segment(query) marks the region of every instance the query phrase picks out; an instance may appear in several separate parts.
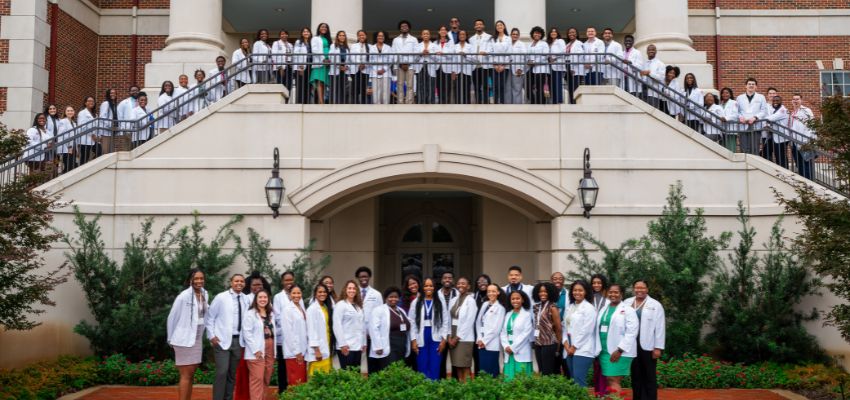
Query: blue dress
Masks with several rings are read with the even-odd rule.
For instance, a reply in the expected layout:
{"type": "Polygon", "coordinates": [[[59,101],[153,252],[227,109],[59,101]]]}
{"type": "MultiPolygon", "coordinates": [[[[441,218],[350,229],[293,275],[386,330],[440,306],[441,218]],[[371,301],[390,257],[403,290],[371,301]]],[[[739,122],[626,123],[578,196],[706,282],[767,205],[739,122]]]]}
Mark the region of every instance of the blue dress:
{"type": "MultiPolygon", "coordinates": [[[[418,370],[431,380],[438,380],[440,376],[440,368],[441,356],[438,350],[440,342],[432,340],[432,326],[426,326],[422,328],[424,340],[424,345],[417,344],[419,346],[419,353],[417,356],[417,366],[418,370]]],[[[425,300],[423,308],[425,312],[424,321],[431,321],[433,300],[425,300]]]]}

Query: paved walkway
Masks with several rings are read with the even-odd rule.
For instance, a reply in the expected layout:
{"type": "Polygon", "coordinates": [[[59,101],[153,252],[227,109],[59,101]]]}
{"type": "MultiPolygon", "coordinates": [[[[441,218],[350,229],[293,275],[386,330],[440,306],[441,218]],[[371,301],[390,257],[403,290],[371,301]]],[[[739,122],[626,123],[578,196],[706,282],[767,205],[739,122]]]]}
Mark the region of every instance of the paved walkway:
{"type": "MultiPolygon", "coordinates": [[[[789,398],[767,390],[752,390],[742,389],[720,390],[676,389],[664,389],[659,391],[659,400],[785,400],[789,398]]],[[[110,387],[103,387],[66,397],[67,399],[82,400],[153,400],[176,399],[177,395],[177,387],[125,387],[114,386],[110,387]]],[[[194,387],[192,399],[203,400],[209,400],[212,394],[210,385],[203,385],[194,387]]],[[[272,388],[269,392],[268,400],[276,399],[276,389],[272,388]]],[[[627,400],[631,395],[627,395],[627,400]]]]}

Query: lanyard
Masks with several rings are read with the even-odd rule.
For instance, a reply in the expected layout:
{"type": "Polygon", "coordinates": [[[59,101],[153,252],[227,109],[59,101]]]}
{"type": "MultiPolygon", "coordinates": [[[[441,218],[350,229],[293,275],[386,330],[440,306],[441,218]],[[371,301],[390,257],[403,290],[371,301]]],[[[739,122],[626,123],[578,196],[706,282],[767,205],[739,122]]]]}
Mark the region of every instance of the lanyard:
{"type": "Polygon", "coordinates": [[[433,300],[425,300],[424,303],[426,313],[425,314],[425,319],[431,319],[432,316],[433,300]]]}
{"type": "Polygon", "coordinates": [[[480,325],[483,329],[484,325],[484,318],[485,318],[488,311],[492,304],[488,303],[487,304],[481,316],[480,321],[480,325]]]}

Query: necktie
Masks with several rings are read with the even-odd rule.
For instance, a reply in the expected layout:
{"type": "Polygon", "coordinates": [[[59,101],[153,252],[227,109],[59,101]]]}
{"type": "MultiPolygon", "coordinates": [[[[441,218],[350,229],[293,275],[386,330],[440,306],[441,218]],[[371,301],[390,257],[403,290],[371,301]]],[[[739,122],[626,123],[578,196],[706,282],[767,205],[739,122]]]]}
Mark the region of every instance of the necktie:
{"type": "Polygon", "coordinates": [[[361,291],[363,300],[365,300],[367,292],[367,289],[365,288],[364,287],[361,291]]]}
{"type": "Polygon", "coordinates": [[[240,293],[237,297],[238,317],[238,325],[237,330],[241,335],[242,323],[242,296],[240,293]]]}

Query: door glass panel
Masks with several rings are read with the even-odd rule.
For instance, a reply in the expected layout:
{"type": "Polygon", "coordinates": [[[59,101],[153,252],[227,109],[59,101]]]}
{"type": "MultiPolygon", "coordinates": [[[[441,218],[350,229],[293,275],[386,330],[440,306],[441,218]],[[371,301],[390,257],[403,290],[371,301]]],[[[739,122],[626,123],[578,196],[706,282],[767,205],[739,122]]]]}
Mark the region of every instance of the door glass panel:
{"type": "Polygon", "coordinates": [[[401,273],[402,279],[411,274],[418,276],[421,279],[423,275],[423,253],[401,253],[401,273]]]}
{"type": "Polygon", "coordinates": [[[422,243],[424,235],[423,234],[422,223],[416,223],[407,230],[403,236],[402,242],[407,243],[422,243]]]}
{"type": "Polygon", "coordinates": [[[432,243],[452,243],[453,241],[452,235],[446,227],[436,222],[432,222],[432,243]]]}
{"type": "Polygon", "coordinates": [[[432,254],[432,266],[433,276],[437,278],[441,277],[444,272],[449,271],[455,273],[455,262],[454,253],[442,253],[436,252],[432,254]]]}

